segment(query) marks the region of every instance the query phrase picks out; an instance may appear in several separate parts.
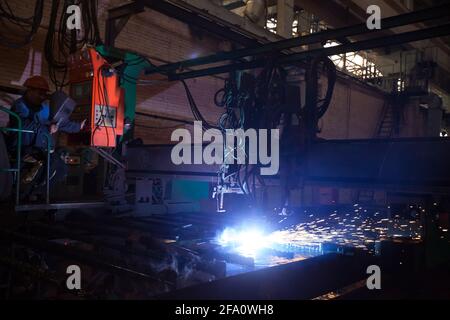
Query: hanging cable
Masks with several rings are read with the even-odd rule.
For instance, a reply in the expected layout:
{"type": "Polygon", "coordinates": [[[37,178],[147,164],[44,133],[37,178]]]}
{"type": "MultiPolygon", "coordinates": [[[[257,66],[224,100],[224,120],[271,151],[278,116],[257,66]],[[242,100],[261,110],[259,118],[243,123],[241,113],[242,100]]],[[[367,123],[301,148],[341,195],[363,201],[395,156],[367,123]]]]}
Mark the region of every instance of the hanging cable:
{"type": "Polygon", "coordinates": [[[213,126],[209,124],[205,118],[203,116],[197,106],[195,101],[189,88],[184,80],[181,80],[182,83],[185,89],[186,94],[192,113],[193,114],[196,121],[201,121],[204,130],[213,129],[218,129],[218,127],[213,126]]]}
{"type": "Polygon", "coordinates": [[[20,40],[15,40],[8,37],[1,33],[0,34],[0,42],[1,44],[11,48],[20,48],[29,44],[33,39],[41,23],[43,15],[43,0],[36,0],[34,7],[34,15],[26,18],[15,16],[7,0],[0,0],[0,30],[10,30],[9,34],[15,34],[19,33],[20,40]],[[10,28],[13,24],[17,28],[21,29],[21,32],[14,31],[10,28]],[[24,35],[20,35],[20,33],[26,33],[24,35]]]}
{"type": "Polygon", "coordinates": [[[68,68],[68,57],[73,53],[87,46],[91,45],[95,46],[101,44],[101,40],[98,25],[97,14],[98,0],[83,0],[63,1],[61,6],[61,0],[52,0],[49,27],[45,41],[45,57],[48,64],[49,74],[51,80],[57,88],[62,88],[68,84],[66,80],[68,68]],[[67,26],[67,20],[72,15],[66,12],[70,5],[79,5],[81,13],[82,30],[70,30],[67,26]],[[59,22],[57,18],[59,14],[59,22]]]}

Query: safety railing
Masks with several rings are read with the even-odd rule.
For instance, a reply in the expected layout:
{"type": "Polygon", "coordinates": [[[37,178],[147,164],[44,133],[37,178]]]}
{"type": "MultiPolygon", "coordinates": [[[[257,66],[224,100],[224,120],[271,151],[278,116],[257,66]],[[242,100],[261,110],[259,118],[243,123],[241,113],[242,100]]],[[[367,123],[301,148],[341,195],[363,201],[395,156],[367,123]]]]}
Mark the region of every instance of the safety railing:
{"type": "Polygon", "coordinates": [[[45,133],[45,136],[47,140],[47,156],[46,175],[46,204],[50,204],[50,197],[49,199],[50,193],[50,167],[51,163],[50,162],[51,142],[51,136],[47,133],[45,133]]]}
{"type": "MultiPolygon", "coordinates": [[[[16,189],[16,194],[15,198],[16,206],[20,205],[20,186],[21,182],[22,144],[22,134],[25,133],[32,134],[35,132],[31,130],[23,130],[22,120],[18,114],[0,105],[0,111],[4,112],[14,117],[17,121],[17,128],[0,127],[0,130],[6,132],[17,132],[17,141],[16,168],[12,168],[8,169],[4,168],[0,168],[0,171],[5,172],[11,172],[15,173],[16,189]]],[[[46,170],[47,168],[46,177],[46,204],[50,204],[50,198],[49,196],[50,192],[49,188],[50,172],[50,162],[51,140],[51,136],[45,132],[45,136],[47,140],[47,161],[46,170]]]]}

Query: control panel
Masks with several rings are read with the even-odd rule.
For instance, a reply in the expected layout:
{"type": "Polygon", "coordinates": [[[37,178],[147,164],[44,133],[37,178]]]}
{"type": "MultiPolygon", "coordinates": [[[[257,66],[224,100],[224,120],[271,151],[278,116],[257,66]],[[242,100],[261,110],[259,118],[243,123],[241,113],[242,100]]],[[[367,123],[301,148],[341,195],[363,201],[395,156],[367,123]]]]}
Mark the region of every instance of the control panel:
{"type": "Polygon", "coordinates": [[[104,105],[100,105],[96,104],[95,107],[94,123],[98,126],[108,127],[112,128],[116,128],[116,108],[111,108],[110,106],[104,105]]]}

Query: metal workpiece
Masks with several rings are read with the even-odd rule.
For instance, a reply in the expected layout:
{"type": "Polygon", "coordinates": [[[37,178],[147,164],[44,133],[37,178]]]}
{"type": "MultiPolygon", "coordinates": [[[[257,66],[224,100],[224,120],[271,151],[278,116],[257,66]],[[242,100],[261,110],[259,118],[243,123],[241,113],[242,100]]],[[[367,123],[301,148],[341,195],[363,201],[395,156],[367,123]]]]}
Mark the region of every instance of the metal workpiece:
{"type": "Polygon", "coordinates": [[[45,204],[21,204],[16,206],[15,210],[19,212],[36,211],[60,210],[71,209],[104,209],[106,205],[106,202],[92,201],[90,202],[61,202],[45,204]]]}
{"type": "Polygon", "coordinates": [[[100,268],[117,275],[128,277],[139,280],[165,283],[165,281],[144,273],[132,270],[122,266],[109,263],[94,254],[90,254],[87,251],[67,246],[54,242],[31,236],[26,236],[19,233],[2,228],[0,231],[0,238],[4,240],[28,246],[40,250],[47,251],[48,253],[58,255],[66,258],[71,259],[90,265],[95,268],[100,268]]]}
{"type": "Polygon", "coordinates": [[[40,267],[34,266],[28,263],[23,262],[7,256],[0,256],[0,265],[4,265],[14,269],[15,272],[21,273],[30,276],[34,279],[38,281],[43,280],[49,282],[49,283],[59,287],[63,283],[63,279],[55,277],[54,273],[40,267]]]}
{"type": "Polygon", "coordinates": [[[161,295],[159,299],[168,299],[181,300],[185,299],[202,300],[288,300],[312,299],[367,278],[366,269],[372,259],[368,257],[354,257],[335,254],[328,254],[322,256],[265,269],[242,274],[184,289],[161,295]]]}
{"type": "Polygon", "coordinates": [[[82,230],[75,231],[64,227],[65,226],[57,226],[36,222],[27,226],[27,230],[32,234],[43,236],[50,234],[56,237],[63,238],[67,238],[86,243],[91,244],[95,247],[100,247],[114,250],[119,252],[124,255],[131,255],[143,257],[153,260],[164,259],[167,255],[161,252],[154,251],[150,250],[126,245],[126,240],[122,239],[123,244],[119,244],[109,241],[98,235],[87,234],[82,230]]]}

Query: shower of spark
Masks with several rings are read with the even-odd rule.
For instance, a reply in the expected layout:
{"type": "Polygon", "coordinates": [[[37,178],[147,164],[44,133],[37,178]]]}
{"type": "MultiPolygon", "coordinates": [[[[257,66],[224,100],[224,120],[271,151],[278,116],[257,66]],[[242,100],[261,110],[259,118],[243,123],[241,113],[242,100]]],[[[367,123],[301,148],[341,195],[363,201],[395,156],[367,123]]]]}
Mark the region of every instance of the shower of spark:
{"type": "Polygon", "coordinates": [[[303,212],[307,217],[305,221],[289,228],[268,233],[263,232],[256,228],[242,228],[238,229],[228,228],[219,236],[218,241],[223,247],[233,248],[236,252],[248,256],[255,256],[264,249],[273,249],[283,251],[295,251],[301,249],[321,250],[323,244],[330,243],[342,246],[359,248],[365,250],[373,251],[375,242],[388,237],[403,237],[417,240],[421,238],[421,227],[419,221],[403,219],[396,215],[391,218],[383,218],[381,212],[371,212],[356,204],[352,209],[341,212],[335,211],[324,217],[315,217],[315,213],[303,212]]]}
{"type": "Polygon", "coordinates": [[[366,210],[356,204],[351,212],[339,213],[336,211],[324,218],[314,218],[314,214],[309,214],[309,220],[284,230],[276,231],[270,235],[270,239],[276,239],[277,244],[282,245],[300,247],[319,247],[325,243],[331,243],[339,245],[372,250],[374,242],[389,237],[402,237],[420,240],[421,236],[421,227],[419,221],[402,219],[397,214],[392,218],[382,218],[380,212],[375,212],[369,215],[366,210]]]}

